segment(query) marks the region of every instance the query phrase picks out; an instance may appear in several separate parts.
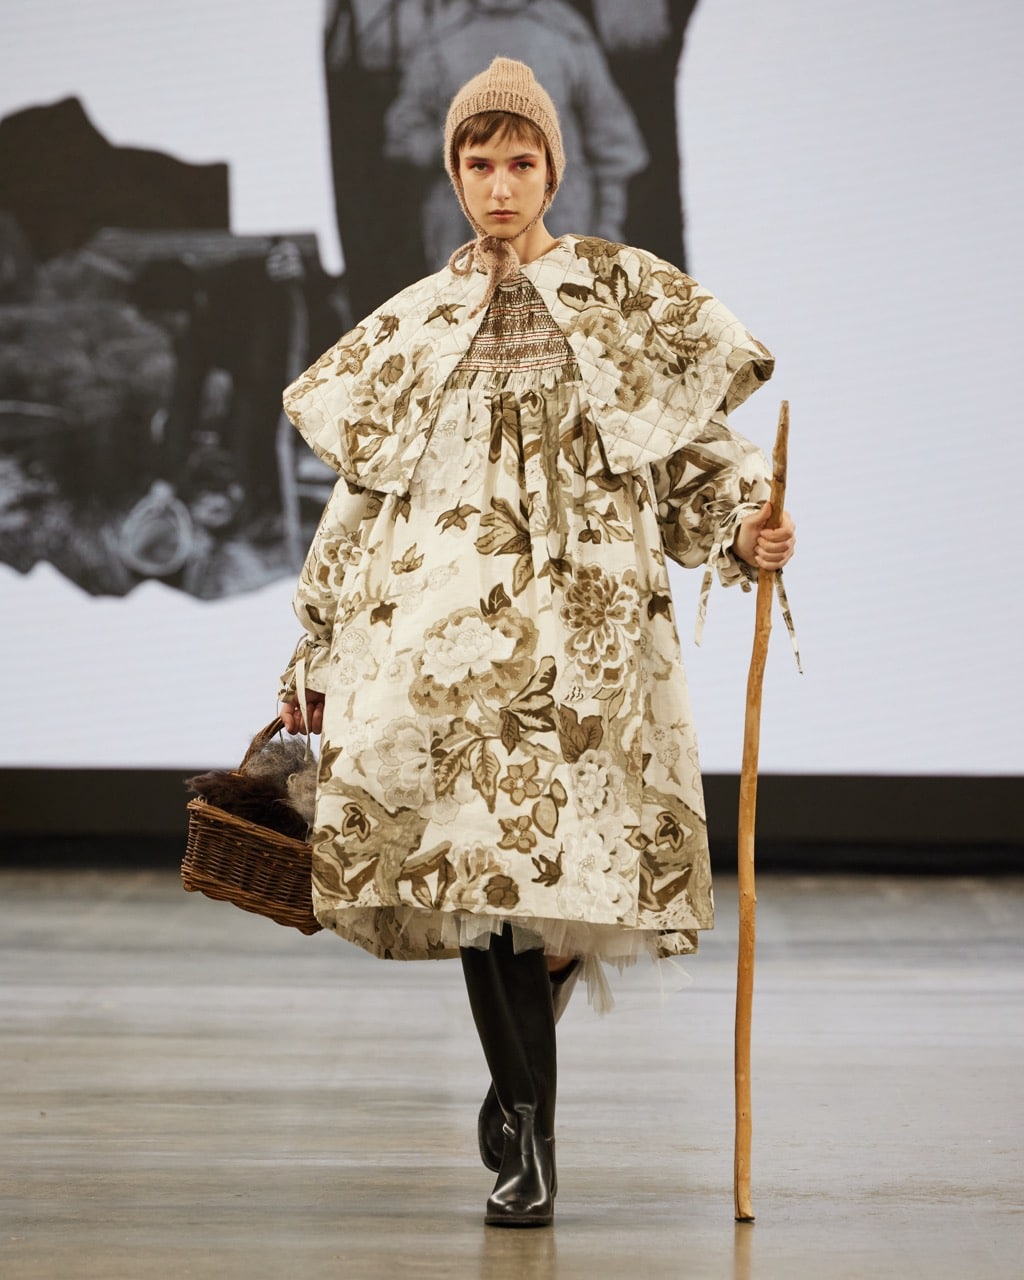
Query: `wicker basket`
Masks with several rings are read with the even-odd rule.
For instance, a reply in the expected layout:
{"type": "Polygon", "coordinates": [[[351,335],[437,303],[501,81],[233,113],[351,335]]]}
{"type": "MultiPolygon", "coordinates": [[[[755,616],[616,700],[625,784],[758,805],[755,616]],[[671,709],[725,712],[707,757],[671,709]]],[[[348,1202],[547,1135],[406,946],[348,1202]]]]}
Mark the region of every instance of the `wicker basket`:
{"type": "MultiPolygon", "coordinates": [[[[184,888],[189,892],[198,891],[213,899],[223,900],[309,935],[322,929],[313,914],[311,902],[311,850],[308,844],[256,824],[205,802],[201,797],[188,802],[188,837],[181,871],[184,888]]],[[[283,726],[278,718],[254,737],[238,771],[244,771],[245,765],[283,726]]]]}

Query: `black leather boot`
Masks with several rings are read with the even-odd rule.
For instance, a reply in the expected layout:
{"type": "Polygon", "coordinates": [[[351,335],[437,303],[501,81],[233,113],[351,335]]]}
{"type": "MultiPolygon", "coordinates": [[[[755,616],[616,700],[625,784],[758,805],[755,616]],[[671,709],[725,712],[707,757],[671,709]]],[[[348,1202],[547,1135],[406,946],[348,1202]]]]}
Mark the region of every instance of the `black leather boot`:
{"type": "Polygon", "coordinates": [[[493,938],[489,949],[463,948],[461,955],[471,1009],[505,1121],[503,1154],[495,1186],[487,1203],[485,1222],[489,1225],[515,1227],[547,1226],[552,1222],[555,1178],[554,1119],[556,1076],[554,1021],[550,985],[543,953],[538,950],[515,954],[509,929],[493,938]]]}
{"type": "Polygon", "coordinates": [[[495,1187],[486,1203],[485,1225],[508,1227],[548,1226],[553,1222],[555,1166],[554,1136],[545,1134],[537,1109],[525,1104],[516,1104],[506,1126],[505,1148],[495,1187]]]}
{"type": "MultiPolygon", "coordinates": [[[[503,1156],[505,1140],[505,1118],[492,1081],[478,1114],[478,1144],[482,1161],[485,1167],[495,1172],[499,1170],[503,1156]]],[[[565,1011],[582,970],[581,960],[575,958],[560,970],[549,973],[554,1019],[556,1025],[565,1011]]]]}

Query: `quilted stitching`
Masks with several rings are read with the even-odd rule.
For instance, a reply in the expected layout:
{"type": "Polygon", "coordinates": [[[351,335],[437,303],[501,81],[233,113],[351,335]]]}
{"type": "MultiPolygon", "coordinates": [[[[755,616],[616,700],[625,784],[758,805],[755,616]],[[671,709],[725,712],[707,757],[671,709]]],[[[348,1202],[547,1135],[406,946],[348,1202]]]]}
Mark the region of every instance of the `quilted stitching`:
{"type": "MultiPolygon", "coordinates": [[[[625,472],[668,457],[701,432],[717,409],[734,409],[771,375],[773,359],[725,306],[671,266],[640,250],[576,236],[565,236],[557,248],[523,268],[567,338],[579,365],[587,401],[612,471],[625,472]],[[680,295],[688,297],[687,326],[679,329],[680,295]],[[617,283],[611,290],[605,282],[611,273],[617,283]]],[[[484,282],[481,274],[458,278],[446,269],[397,294],[330,349],[284,393],[285,410],[316,453],[348,480],[379,492],[406,493],[437,416],[445,383],[469,346],[481,320],[468,315],[484,282]]]]}

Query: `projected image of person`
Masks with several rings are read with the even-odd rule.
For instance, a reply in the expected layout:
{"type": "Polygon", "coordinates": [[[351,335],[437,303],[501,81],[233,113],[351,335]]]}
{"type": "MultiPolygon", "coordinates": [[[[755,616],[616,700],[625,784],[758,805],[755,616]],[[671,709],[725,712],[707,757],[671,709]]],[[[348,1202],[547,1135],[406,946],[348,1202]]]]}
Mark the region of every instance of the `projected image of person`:
{"type": "Polygon", "coordinates": [[[426,186],[425,176],[415,168],[384,157],[384,117],[397,92],[403,66],[417,46],[427,20],[451,6],[451,0],[327,0],[324,40],[324,59],[332,177],[337,228],[345,260],[345,286],[354,314],[361,315],[427,269],[419,234],[412,233],[401,217],[403,211],[420,206],[426,186]]]}
{"type": "Polygon", "coordinates": [[[477,64],[497,55],[521,56],[557,83],[571,177],[560,201],[555,228],[586,225],[612,239],[643,243],[679,267],[685,267],[676,99],[677,78],[685,30],[696,0],[669,4],[667,0],[328,0],[325,36],[325,66],[335,207],[346,264],[346,288],[355,314],[363,314],[417,275],[440,264],[457,242],[461,217],[436,156],[436,140],[450,94],[460,82],[466,56],[477,64]],[[425,206],[421,228],[411,234],[405,212],[425,206]]]}
{"type": "Polygon", "coordinates": [[[631,109],[613,82],[601,49],[590,26],[561,0],[465,0],[425,26],[419,48],[405,69],[398,96],[385,118],[385,155],[438,174],[427,190],[421,216],[422,236],[427,267],[435,270],[444,264],[463,236],[464,221],[447,179],[437,166],[437,145],[450,99],[464,79],[464,68],[484,62],[494,50],[529,63],[544,84],[550,85],[560,120],[566,156],[566,179],[550,219],[553,234],[581,226],[610,241],[623,240],[629,178],[647,166],[647,152],[631,109]]]}
{"type": "Polygon", "coordinates": [[[774,359],[721,303],[678,269],[646,252],[576,231],[552,234],[553,202],[573,187],[555,100],[521,61],[500,57],[455,91],[444,120],[443,162],[473,236],[439,272],[406,287],[341,338],[285,392],[285,410],[317,455],[339,475],[300,577],[293,605],[304,630],[280,684],[281,714],[288,730],[322,733],[313,847],[313,905],[320,923],[380,958],[460,960],[491,1081],[478,1118],[481,1159],[497,1176],[484,1219],[494,1226],[545,1226],[553,1220],[556,1022],[579,975],[599,1008],[611,1003],[603,962],[617,966],[690,953],[713,920],[708,848],[695,737],[672,607],[666,557],[735,585],[788,563],[796,542],[791,518],[769,531],[767,462],[730,424],[728,415],[770,376],[774,359]]]}
{"type": "Polygon", "coordinates": [[[696,6],[696,0],[570,0],[574,7],[592,24],[613,78],[634,113],[649,154],[649,163],[630,179],[624,237],[628,243],[638,243],[681,268],[686,269],[685,222],[680,178],[685,175],[681,143],[681,121],[677,119],[677,87],[683,71],[681,60],[686,29],[696,6]]]}

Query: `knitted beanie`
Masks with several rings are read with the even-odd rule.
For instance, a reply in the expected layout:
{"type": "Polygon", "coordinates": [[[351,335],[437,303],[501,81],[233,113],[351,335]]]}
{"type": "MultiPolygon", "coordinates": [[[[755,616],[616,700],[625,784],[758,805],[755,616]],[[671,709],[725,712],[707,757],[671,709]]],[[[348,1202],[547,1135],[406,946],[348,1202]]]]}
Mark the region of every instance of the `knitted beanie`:
{"type": "Polygon", "coordinates": [[[541,132],[547,144],[553,168],[549,201],[554,195],[565,169],[565,156],[556,109],[551,98],[535,78],[531,68],[524,63],[503,57],[496,57],[487,70],[472,78],[458,91],[450,104],[445,125],[444,151],[446,168],[465,210],[458,174],[458,157],[452,154],[452,143],[456,128],[473,115],[491,111],[500,111],[520,115],[531,121],[541,132]]]}
{"type": "Polygon", "coordinates": [[[488,287],[483,300],[471,314],[475,315],[486,307],[499,284],[516,276],[521,265],[514,247],[509,240],[489,235],[474,221],[466,202],[459,174],[459,157],[453,154],[453,137],[458,126],[478,113],[499,111],[522,115],[539,129],[546,142],[551,162],[548,192],[536,217],[520,235],[524,234],[543,216],[555,195],[565,169],[565,156],[556,109],[549,95],[536,80],[530,67],[521,62],[498,56],[486,70],[470,80],[457,92],[450,105],[445,125],[444,146],[445,165],[461,207],[476,233],[476,239],[459,248],[451,257],[449,266],[457,275],[468,275],[476,265],[488,273],[488,287]]]}

